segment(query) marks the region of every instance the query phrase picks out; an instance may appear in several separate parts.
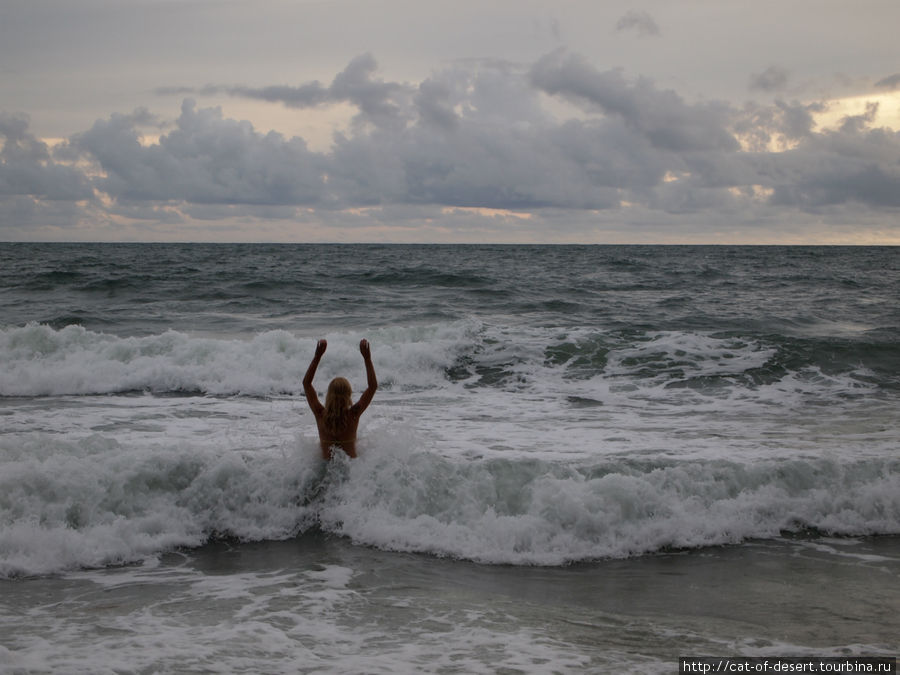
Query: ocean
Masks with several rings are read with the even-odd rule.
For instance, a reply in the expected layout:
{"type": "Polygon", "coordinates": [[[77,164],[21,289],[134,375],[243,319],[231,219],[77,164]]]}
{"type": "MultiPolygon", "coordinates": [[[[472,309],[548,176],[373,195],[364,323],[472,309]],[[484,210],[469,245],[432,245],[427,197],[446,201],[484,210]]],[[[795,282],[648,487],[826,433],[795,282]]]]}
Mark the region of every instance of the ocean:
{"type": "Polygon", "coordinates": [[[0,244],[0,673],[672,673],[682,656],[897,656],[900,643],[900,249],[887,247],[70,244],[0,244]],[[320,337],[329,341],[314,384],[320,393],[337,374],[349,378],[357,395],[367,383],[358,341],[369,339],[380,388],[360,423],[358,457],[323,462],[301,381],[320,337]]]}

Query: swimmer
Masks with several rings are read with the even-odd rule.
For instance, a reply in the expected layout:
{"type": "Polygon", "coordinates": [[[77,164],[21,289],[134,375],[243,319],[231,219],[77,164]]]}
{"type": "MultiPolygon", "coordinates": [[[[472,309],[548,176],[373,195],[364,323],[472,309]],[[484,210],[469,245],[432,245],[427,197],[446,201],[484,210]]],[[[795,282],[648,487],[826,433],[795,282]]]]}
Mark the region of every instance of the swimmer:
{"type": "Polygon", "coordinates": [[[356,448],[356,440],[359,418],[372,401],[378,387],[368,341],[364,339],[360,341],[360,351],[364,360],[367,377],[367,387],[357,402],[353,405],[351,397],[352,392],[349,381],[342,377],[334,378],[329,385],[324,406],[320,402],[316,391],[312,384],[319,362],[327,347],[327,340],[321,339],[317,344],[315,354],[303,379],[303,384],[307,401],[316,419],[323,458],[330,461],[334,447],[341,449],[351,458],[357,457],[356,448]]]}

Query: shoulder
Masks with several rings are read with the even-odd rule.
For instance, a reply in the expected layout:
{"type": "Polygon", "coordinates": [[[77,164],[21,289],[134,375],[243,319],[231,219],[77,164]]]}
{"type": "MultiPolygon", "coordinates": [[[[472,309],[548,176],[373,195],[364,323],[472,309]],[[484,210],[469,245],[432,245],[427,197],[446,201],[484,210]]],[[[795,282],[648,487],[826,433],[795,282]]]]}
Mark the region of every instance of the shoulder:
{"type": "Polygon", "coordinates": [[[324,407],[318,399],[307,396],[307,402],[310,408],[314,415],[317,419],[322,417],[324,413],[324,407]]]}

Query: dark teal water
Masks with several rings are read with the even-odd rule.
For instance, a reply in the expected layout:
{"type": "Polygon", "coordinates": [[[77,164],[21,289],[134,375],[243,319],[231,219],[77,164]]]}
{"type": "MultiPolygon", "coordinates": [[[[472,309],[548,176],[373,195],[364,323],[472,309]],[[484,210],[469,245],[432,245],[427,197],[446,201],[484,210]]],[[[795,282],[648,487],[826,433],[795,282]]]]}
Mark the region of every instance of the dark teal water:
{"type": "Polygon", "coordinates": [[[886,331],[895,335],[898,323],[897,286],[900,281],[900,251],[891,247],[528,246],[228,245],[4,244],[0,246],[0,287],[4,292],[1,308],[6,326],[38,321],[60,326],[73,323],[123,334],[142,334],[154,329],[221,326],[217,313],[231,313],[235,329],[258,331],[260,322],[280,322],[292,328],[311,314],[352,318],[366,326],[398,323],[415,318],[452,319],[467,316],[523,316],[540,322],[564,325],[591,323],[604,327],[667,330],[732,330],[790,334],[886,331]]]}

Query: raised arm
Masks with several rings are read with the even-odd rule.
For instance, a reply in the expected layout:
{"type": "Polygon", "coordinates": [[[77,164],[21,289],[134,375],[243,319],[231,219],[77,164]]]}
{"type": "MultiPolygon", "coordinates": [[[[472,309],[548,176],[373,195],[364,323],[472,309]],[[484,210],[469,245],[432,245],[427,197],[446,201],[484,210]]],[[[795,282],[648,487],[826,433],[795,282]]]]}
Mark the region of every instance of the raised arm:
{"type": "Polygon", "coordinates": [[[324,409],[318,398],[316,391],[313,385],[313,380],[320,360],[327,348],[327,340],[321,339],[317,344],[315,354],[308,368],[303,380],[303,385],[308,405],[317,417],[321,415],[324,409]]]}
{"type": "Polygon", "coordinates": [[[367,378],[367,387],[354,407],[356,415],[361,415],[370,404],[376,392],[378,385],[373,364],[371,358],[370,346],[367,340],[363,339],[360,343],[360,351],[363,357],[365,365],[367,378]]]}

